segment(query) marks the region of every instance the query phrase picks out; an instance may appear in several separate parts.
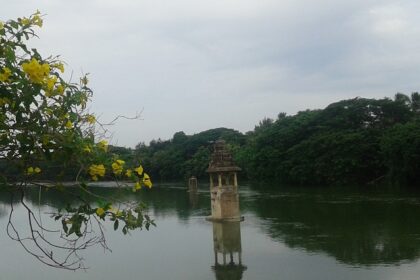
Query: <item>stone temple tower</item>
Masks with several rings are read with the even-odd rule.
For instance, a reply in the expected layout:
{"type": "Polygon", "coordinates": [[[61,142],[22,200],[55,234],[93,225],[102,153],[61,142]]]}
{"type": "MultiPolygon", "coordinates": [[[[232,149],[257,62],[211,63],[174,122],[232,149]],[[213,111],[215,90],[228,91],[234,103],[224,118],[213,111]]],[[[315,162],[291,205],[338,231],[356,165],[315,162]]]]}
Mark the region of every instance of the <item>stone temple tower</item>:
{"type": "Polygon", "coordinates": [[[237,173],[241,169],[234,164],[231,153],[227,149],[225,141],[219,139],[215,144],[213,153],[207,171],[210,177],[211,207],[211,215],[207,220],[218,221],[240,221],[244,219],[240,215],[238,190],[237,173]]]}

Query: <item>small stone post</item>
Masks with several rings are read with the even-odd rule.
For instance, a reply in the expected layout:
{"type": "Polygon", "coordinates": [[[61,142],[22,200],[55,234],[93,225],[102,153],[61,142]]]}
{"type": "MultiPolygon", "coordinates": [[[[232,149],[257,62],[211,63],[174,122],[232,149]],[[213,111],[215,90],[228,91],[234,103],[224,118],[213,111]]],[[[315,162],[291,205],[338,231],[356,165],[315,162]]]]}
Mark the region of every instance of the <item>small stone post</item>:
{"type": "Polygon", "coordinates": [[[189,191],[192,192],[197,192],[198,184],[197,178],[194,176],[192,176],[189,180],[189,191]]]}

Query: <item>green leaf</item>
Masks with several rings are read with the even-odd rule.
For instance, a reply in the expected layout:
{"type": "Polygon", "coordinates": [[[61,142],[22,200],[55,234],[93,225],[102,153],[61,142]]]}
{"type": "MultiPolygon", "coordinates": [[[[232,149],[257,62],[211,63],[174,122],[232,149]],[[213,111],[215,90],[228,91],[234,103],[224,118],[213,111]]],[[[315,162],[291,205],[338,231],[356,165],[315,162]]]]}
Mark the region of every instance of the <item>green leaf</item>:
{"type": "Polygon", "coordinates": [[[114,230],[117,230],[119,225],[119,220],[117,220],[119,219],[115,220],[114,225],[114,230]]]}
{"type": "Polygon", "coordinates": [[[10,26],[11,26],[16,29],[18,29],[19,25],[17,24],[19,23],[13,20],[11,21],[10,22],[10,26]]]}
{"type": "Polygon", "coordinates": [[[67,234],[68,235],[70,235],[75,232],[75,227],[73,224],[67,234]]]}
{"type": "Polygon", "coordinates": [[[65,219],[62,219],[62,225],[63,229],[66,234],[68,233],[68,227],[65,219]]]}

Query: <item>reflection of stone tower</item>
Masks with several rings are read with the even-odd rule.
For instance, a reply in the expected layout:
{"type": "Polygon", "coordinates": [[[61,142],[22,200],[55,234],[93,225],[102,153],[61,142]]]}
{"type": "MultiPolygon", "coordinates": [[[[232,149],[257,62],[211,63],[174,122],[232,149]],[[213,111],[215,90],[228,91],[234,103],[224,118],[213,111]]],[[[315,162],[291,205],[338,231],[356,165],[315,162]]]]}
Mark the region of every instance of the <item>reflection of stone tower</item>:
{"type": "Polygon", "coordinates": [[[215,221],[240,221],[241,219],[239,207],[239,201],[237,177],[237,172],[242,170],[234,164],[231,153],[226,148],[225,141],[219,139],[215,144],[215,149],[212,155],[207,171],[210,177],[211,207],[212,214],[208,219],[215,221]]]}
{"type": "Polygon", "coordinates": [[[213,239],[214,245],[215,265],[211,267],[214,270],[217,280],[238,280],[242,279],[243,272],[248,268],[242,265],[242,257],[240,223],[236,222],[225,223],[213,222],[213,239]],[[219,261],[219,255],[223,258],[219,261]],[[236,261],[235,258],[235,254],[237,254],[236,261]]]}
{"type": "Polygon", "coordinates": [[[189,202],[192,209],[193,207],[193,209],[197,208],[198,204],[198,193],[194,191],[190,191],[189,194],[189,202]]]}

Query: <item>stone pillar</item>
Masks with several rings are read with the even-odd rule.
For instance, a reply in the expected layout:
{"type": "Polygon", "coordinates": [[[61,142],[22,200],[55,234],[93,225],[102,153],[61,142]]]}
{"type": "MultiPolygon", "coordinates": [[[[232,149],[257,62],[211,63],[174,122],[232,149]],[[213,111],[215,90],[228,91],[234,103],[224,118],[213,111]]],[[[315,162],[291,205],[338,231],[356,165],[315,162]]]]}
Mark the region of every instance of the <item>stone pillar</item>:
{"type": "Polygon", "coordinates": [[[197,178],[194,176],[192,176],[189,180],[189,191],[194,192],[198,191],[197,190],[197,184],[198,186],[197,178]]]}
{"type": "Polygon", "coordinates": [[[240,221],[244,219],[240,215],[239,202],[238,187],[237,189],[238,183],[236,173],[242,169],[234,164],[230,151],[227,149],[226,144],[223,140],[216,141],[214,150],[207,171],[210,177],[211,204],[212,214],[208,219],[215,221],[240,221]]]}

